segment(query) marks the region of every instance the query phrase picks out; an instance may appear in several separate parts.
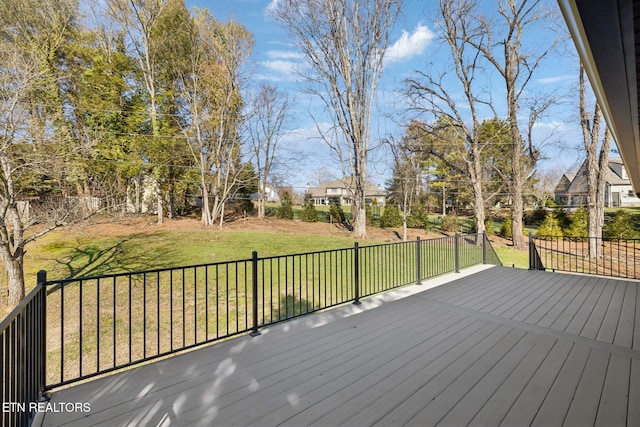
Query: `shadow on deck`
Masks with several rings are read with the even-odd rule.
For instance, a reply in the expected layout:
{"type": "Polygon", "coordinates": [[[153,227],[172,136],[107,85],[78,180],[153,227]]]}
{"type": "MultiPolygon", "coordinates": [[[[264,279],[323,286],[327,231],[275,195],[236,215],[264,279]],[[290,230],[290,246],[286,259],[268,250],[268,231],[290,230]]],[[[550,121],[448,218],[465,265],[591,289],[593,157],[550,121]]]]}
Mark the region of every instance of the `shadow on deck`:
{"type": "Polygon", "coordinates": [[[84,404],[88,412],[70,411],[48,413],[34,425],[139,425],[340,426],[391,425],[440,426],[596,425],[609,426],[640,425],[640,316],[638,282],[507,268],[480,266],[368,299],[360,306],[349,305],[268,327],[258,337],[242,336],[130,370],[54,392],[50,404],[84,404]]]}

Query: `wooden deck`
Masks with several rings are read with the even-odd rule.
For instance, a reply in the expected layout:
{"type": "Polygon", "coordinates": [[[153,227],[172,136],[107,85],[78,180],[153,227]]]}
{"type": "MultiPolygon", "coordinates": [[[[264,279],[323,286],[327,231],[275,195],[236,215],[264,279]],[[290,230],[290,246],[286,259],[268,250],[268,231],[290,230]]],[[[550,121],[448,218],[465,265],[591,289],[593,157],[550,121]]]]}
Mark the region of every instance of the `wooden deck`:
{"type": "Polygon", "coordinates": [[[438,426],[640,426],[640,293],[637,282],[498,267],[476,272],[427,290],[430,282],[364,301],[362,306],[343,307],[265,329],[260,337],[245,336],[53,393],[52,402],[90,402],[90,413],[48,413],[41,425],[240,426],[390,426],[395,425],[438,426]]]}

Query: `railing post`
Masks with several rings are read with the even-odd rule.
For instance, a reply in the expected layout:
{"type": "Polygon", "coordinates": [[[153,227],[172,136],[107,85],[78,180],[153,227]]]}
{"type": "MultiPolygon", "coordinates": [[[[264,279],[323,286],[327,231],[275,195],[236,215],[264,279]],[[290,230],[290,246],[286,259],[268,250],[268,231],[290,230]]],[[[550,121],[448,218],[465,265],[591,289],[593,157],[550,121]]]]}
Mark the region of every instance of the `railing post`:
{"type": "Polygon", "coordinates": [[[459,250],[460,252],[459,243],[459,238],[460,236],[457,232],[454,237],[454,241],[455,261],[455,272],[458,273],[460,272],[460,255],[459,250]]]}
{"type": "Polygon", "coordinates": [[[534,244],[531,231],[528,233],[529,245],[528,249],[529,255],[529,270],[532,270],[537,269],[534,265],[534,254],[533,252],[534,248],[534,244]]]}
{"type": "Polygon", "coordinates": [[[483,264],[487,264],[487,245],[486,247],[487,240],[486,233],[482,232],[480,236],[482,239],[482,262],[483,264]]]}
{"type": "Polygon", "coordinates": [[[252,332],[249,334],[254,337],[261,335],[258,329],[258,255],[257,251],[253,251],[252,254],[252,307],[253,325],[252,332]]]}
{"type": "Polygon", "coordinates": [[[357,305],[361,305],[360,298],[360,294],[359,271],[359,246],[358,242],[354,242],[354,291],[355,295],[353,304],[357,305]]]}
{"type": "Polygon", "coordinates": [[[46,386],[46,337],[47,333],[46,324],[46,313],[47,309],[46,304],[46,297],[47,293],[46,288],[47,274],[45,270],[40,270],[37,274],[37,284],[40,288],[40,302],[41,306],[39,312],[39,331],[38,344],[39,348],[37,352],[38,356],[37,367],[38,365],[38,379],[37,386],[41,397],[43,396],[46,386]]]}
{"type": "Polygon", "coordinates": [[[417,280],[416,284],[420,285],[422,284],[421,279],[422,274],[421,269],[421,241],[420,236],[417,237],[416,246],[416,264],[417,280]]]}

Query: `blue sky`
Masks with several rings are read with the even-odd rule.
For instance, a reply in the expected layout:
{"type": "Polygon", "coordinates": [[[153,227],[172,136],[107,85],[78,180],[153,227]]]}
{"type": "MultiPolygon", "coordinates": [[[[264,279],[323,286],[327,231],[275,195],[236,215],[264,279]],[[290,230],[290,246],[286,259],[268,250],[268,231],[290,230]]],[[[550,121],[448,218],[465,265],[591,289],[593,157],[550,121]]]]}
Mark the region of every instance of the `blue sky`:
{"type": "MultiPolygon", "coordinates": [[[[293,69],[304,60],[284,31],[268,16],[268,10],[278,0],[186,0],[187,7],[206,7],[216,19],[227,21],[232,19],[241,23],[254,34],[255,42],[253,61],[253,83],[269,83],[290,94],[296,99],[295,118],[288,143],[305,152],[309,156],[299,163],[290,184],[302,192],[307,182],[314,181],[314,172],[324,166],[339,174],[337,165],[326,146],[319,140],[309,111],[318,111],[318,102],[303,91],[305,85],[298,81],[293,69]]],[[[437,65],[446,60],[447,49],[438,41],[434,21],[436,1],[405,0],[404,10],[393,31],[382,80],[378,92],[378,103],[372,135],[375,140],[391,136],[400,137],[402,133],[397,117],[390,117],[388,113],[401,111],[405,107],[398,92],[402,89],[402,83],[414,70],[424,69],[430,61],[437,65]]],[[[539,164],[542,169],[575,167],[581,153],[572,148],[581,143],[577,117],[577,56],[564,51],[548,59],[528,88],[529,92],[550,91],[565,100],[547,116],[540,120],[536,129],[536,138],[541,141],[551,138],[556,144],[546,144],[543,153],[549,158],[539,164]]],[[[368,174],[371,182],[382,186],[391,173],[391,159],[381,151],[370,163],[368,174]]],[[[536,40],[537,35],[525,43],[532,48],[545,42],[544,38],[536,40]]],[[[555,0],[547,0],[549,7],[558,8],[555,0]]],[[[502,90],[497,82],[495,92],[502,90]]],[[[482,2],[486,7],[490,7],[490,2],[482,2]]]]}

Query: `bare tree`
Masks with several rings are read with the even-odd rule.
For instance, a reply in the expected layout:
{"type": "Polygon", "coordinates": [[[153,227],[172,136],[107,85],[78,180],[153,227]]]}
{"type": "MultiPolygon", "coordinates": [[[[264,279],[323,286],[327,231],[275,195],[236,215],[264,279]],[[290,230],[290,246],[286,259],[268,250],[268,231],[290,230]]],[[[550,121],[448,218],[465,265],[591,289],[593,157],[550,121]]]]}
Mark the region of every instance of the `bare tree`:
{"type": "Polygon", "coordinates": [[[398,201],[402,212],[403,228],[403,233],[402,237],[403,241],[407,241],[408,221],[415,200],[420,196],[420,192],[422,185],[422,157],[418,154],[419,150],[412,146],[416,139],[409,137],[404,137],[400,142],[393,139],[387,140],[394,159],[394,164],[393,189],[396,193],[391,196],[398,201]]]}
{"type": "Polygon", "coordinates": [[[586,151],[587,195],[588,237],[594,237],[589,239],[589,256],[593,258],[599,258],[601,254],[601,240],[604,223],[604,204],[606,177],[611,140],[611,135],[605,123],[605,130],[601,135],[602,117],[600,105],[596,101],[592,115],[587,110],[586,103],[585,72],[581,63],[579,74],[579,102],[580,118],[584,147],[586,151]],[[600,137],[602,137],[602,142],[600,147],[600,137]],[[601,150],[598,156],[598,146],[601,150]]]}
{"type": "Polygon", "coordinates": [[[274,188],[272,173],[286,162],[284,157],[280,157],[281,140],[287,131],[291,113],[292,103],[288,95],[279,91],[275,87],[267,85],[261,85],[259,90],[252,103],[248,119],[248,132],[259,179],[258,188],[258,218],[265,218],[265,204],[268,187],[274,188]]]}
{"type": "Polygon", "coordinates": [[[75,212],[71,210],[30,210],[25,200],[28,191],[37,188],[39,182],[46,174],[52,179],[62,164],[64,151],[59,149],[58,141],[53,131],[55,121],[61,119],[59,105],[53,105],[50,101],[56,95],[56,87],[49,62],[58,55],[66,39],[74,10],[72,4],[63,2],[3,1],[0,5],[0,253],[8,280],[8,307],[12,308],[18,305],[25,295],[24,271],[24,257],[26,245],[48,232],[66,223],[75,212]],[[37,221],[41,226],[36,230],[30,229],[37,221]]]}
{"type": "Polygon", "coordinates": [[[310,90],[321,99],[331,114],[335,128],[325,133],[317,126],[325,141],[334,151],[341,160],[344,169],[352,176],[353,188],[354,235],[359,238],[366,237],[366,219],[365,190],[367,174],[367,160],[371,145],[371,118],[375,93],[382,71],[384,55],[388,45],[390,33],[400,11],[403,0],[280,0],[274,12],[275,18],[289,31],[312,71],[305,76],[315,86],[310,90]]]}
{"type": "MultiPolygon", "coordinates": [[[[438,23],[442,39],[451,52],[452,68],[438,74],[428,72],[416,71],[416,76],[407,80],[407,94],[411,101],[411,109],[421,114],[425,114],[436,123],[437,144],[446,144],[448,148],[453,148],[455,158],[451,160],[451,150],[441,150],[425,147],[423,148],[453,167],[452,160],[456,163],[455,168],[468,177],[472,191],[472,196],[477,232],[481,233],[485,232],[485,209],[486,197],[484,193],[483,182],[486,167],[482,159],[483,151],[492,144],[493,136],[481,134],[481,116],[486,106],[497,116],[493,107],[490,96],[481,84],[485,84],[478,76],[484,71],[481,62],[482,58],[472,41],[480,45],[486,38],[484,28],[476,18],[477,14],[475,1],[469,0],[450,1],[441,0],[439,11],[441,19],[438,23]],[[458,92],[463,92],[464,102],[460,102],[458,92]],[[445,142],[445,135],[449,136],[445,142]]],[[[498,134],[503,130],[497,128],[498,134]]]]}
{"type": "MultiPolygon", "coordinates": [[[[536,29],[536,24],[549,18],[549,13],[543,6],[542,0],[498,0],[498,20],[492,20],[480,13],[479,7],[475,9],[475,15],[481,24],[483,36],[479,39],[473,38],[469,41],[497,71],[505,85],[507,116],[513,147],[510,160],[510,172],[506,181],[511,196],[512,232],[513,246],[518,249],[527,249],[522,230],[522,225],[524,206],[523,191],[533,173],[538,154],[532,145],[532,137],[525,141],[520,129],[519,117],[527,88],[543,59],[556,48],[559,40],[551,39],[548,46],[528,54],[522,46],[523,36],[536,29]]],[[[532,103],[527,127],[531,130],[536,121],[552,103],[546,102],[532,103]]]]}
{"type": "MultiPolygon", "coordinates": [[[[163,93],[169,90],[168,85],[162,83],[161,78],[162,73],[160,56],[162,51],[175,34],[167,34],[162,28],[163,13],[174,13],[181,5],[179,0],[112,0],[105,3],[109,14],[116,24],[120,26],[127,36],[132,54],[136,61],[142,77],[143,87],[148,99],[149,116],[151,133],[150,138],[150,147],[147,147],[147,153],[152,160],[154,156],[163,160],[158,163],[164,163],[163,155],[167,150],[162,145],[165,139],[161,133],[161,117],[160,106],[163,93]]],[[[163,173],[166,165],[150,164],[150,168],[154,171],[157,188],[157,219],[160,225],[163,221],[164,216],[163,193],[164,181],[163,173]]]]}
{"type": "Polygon", "coordinates": [[[188,137],[190,152],[199,171],[202,196],[202,222],[206,227],[216,223],[223,224],[226,204],[240,183],[244,170],[242,162],[243,153],[239,129],[243,120],[242,114],[243,102],[240,92],[246,81],[245,64],[253,45],[253,37],[241,24],[232,21],[225,23],[219,22],[204,9],[196,11],[189,42],[192,51],[185,58],[183,73],[180,77],[181,94],[187,126],[185,130],[188,137]]]}

